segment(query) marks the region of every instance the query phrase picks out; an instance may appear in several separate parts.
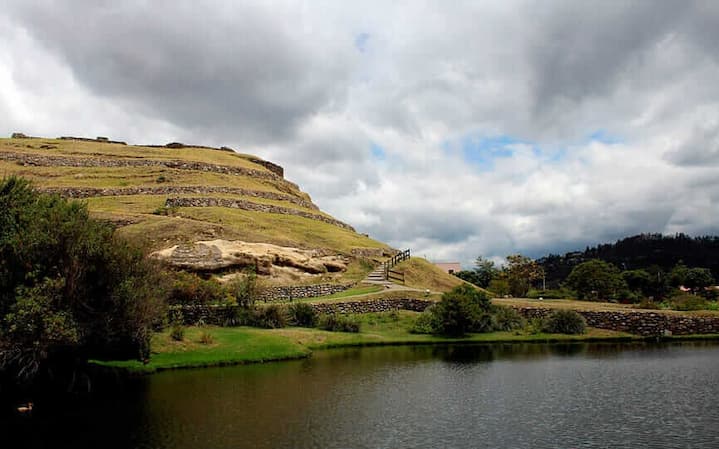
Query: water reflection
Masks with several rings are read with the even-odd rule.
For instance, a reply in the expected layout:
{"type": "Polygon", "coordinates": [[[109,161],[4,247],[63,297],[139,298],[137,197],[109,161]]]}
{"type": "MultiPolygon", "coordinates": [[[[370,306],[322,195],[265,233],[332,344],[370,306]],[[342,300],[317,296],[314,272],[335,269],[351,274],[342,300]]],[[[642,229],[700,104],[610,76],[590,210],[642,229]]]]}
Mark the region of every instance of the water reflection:
{"type": "Polygon", "coordinates": [[[73,401],[8,430],[25,437],[25,447],[132,447],[177,448],[430,447],[719,447],[719,408],[714,404],[719,390],[719,346],[713,343],[659,344],[602,344],[570,343],[391,347],[325,351],[303,361],[224,368],[167,372],[137,380],[118,393],[73,401]]]}

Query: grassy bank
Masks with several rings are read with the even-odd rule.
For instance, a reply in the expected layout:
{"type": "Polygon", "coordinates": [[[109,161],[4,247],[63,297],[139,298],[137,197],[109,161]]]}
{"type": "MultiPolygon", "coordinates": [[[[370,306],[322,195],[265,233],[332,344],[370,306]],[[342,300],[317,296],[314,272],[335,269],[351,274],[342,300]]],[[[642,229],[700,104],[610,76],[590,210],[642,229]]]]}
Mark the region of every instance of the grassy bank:
{"type": "Polygon", "coordinates": [[[588,341],[614,340],[618,341],[639,340],[643,338],[624,333],[592,328],[582,335],[547,334],[543,333],[533,334],[514,332],[497,332],[469,335],[463,338],[449,338],[433,335],[413,334],[409,331],[418,313],[403,311],[398,313],[368,314],[357,316],[361,321],[361,331],[357,333],[330,332],[316,329],[292,327],[281,329],[261,329],[245,327],[226,328],[214,327],[187,327],[183,341],[174,341],[167,331],[155,335],[153,339],[153,354],[148,364],[136,361],[95,362],[101,365],[125,369],[133,373],[150,373],[160,370],[262,362],[295,359],[309,356],[313,350],[342,347],[390,345],[412,345],[458,343],[533,342],[588,341]],[[212,343],[201,343],[202,334],[210,334],[212,343]]]}

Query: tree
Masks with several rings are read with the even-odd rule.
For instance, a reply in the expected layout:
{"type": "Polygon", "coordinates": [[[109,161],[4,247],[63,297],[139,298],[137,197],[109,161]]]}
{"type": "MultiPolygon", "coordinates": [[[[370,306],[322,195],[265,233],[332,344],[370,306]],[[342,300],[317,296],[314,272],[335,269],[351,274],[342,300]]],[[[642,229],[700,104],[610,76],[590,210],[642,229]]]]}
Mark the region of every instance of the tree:
{"type": "Polygon", "coordinates": [[[493,261],[485,259],[480,255],[474,262],[477,281],[475,284],[483,288],[487,288],[489,284],[499,273],[499,269],[495,265],[493,261]]]}
{"type": "Polygon", "coordinates": [[[164,315],[164,278],[153,262],[144,256],[141,250],[125,241],[114,237],[112,226],[90,219],[86,205],[35,192],[27,181],[13,177],[0,182],[0,382],[32,381],[39,374],[52,371],[54,376],[91,358],[102,359],[120,357],[148,358],[152,326],[164,315]]]}
{"type": "Polygon", "coordinates": [[[622,278],[618,269],[613,265],[598,259],[594,259],[578,265],[574,268],[566,280],[566,284],[577,293],[579,299],[600,300],[611,300],[616,299],[618,294],[623,290],[627,289],[626,283],[622,278]]]}
{"type": "Polygon", "coordinates": [[[442,300],[431,309],[437,327],[436,332],[449,336],[461,336],[470,331],[486,331],[488,326],[492,327],[486,318],[492,319],[490,315],[491,301],[486,294],[467,284],[463,284],[442,295],[442,300]]]}
{"type": "Polygon", "coordinates": [[[631,291],[639,293],[644,296],[650,296],[652,291],[653,279],[649,272],[643,269],[639,269],[635,270],[628,270],[621,273],[623,279],[631,291]]]}
{"type": "Polygon", "coordinates": [[[526,296],[532,282],[542,278],[544,273],[542,267],[535,261],[528,257],[518,254],[507,256],[507,265],[505,268],[504,273],[507,279],[510,295],[517,297],[521,297],[526,296]]]}
{"type": "Polygon", "coordinates": [[[681,262],[675,266],[670,275],[671,284],[676,287],[682,286],[688,288],[694,293],[701,291],[714,284],[714,277],[709,269],[696,267],[694,268],[689,268],[681,262]]]}

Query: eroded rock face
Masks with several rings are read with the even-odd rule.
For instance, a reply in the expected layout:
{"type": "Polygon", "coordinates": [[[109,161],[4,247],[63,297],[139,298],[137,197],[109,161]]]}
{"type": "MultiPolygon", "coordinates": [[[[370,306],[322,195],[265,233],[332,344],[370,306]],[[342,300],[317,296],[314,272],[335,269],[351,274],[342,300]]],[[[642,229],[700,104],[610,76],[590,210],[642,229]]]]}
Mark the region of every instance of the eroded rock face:
{"type": "Polygon", "coordinates": [[[200,241],[193,244],[176,245],[166,249],[155,252],[152,256],[166,261],[172,266],[190,271],[207,272],[213,272],[234,269],[255,268],[260,275],[271,275],[275,267],[291,267],[310,274],[321,274],[329,272],[340,272],[346,269],[348,261],[345,257],[336,255],[328,255],[320,250],[305,250],[262,243],[250,243],[239,241],[213,240],[211,241],[200,241]]]}

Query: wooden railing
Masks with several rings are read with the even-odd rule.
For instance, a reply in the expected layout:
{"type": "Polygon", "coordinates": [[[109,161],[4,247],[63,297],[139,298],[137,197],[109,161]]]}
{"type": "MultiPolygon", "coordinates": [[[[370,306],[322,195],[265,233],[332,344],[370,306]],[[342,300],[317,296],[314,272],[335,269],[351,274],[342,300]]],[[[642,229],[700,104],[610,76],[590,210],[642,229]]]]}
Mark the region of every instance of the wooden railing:
{"type": "Polygon", "coordinates": [[[394,266],[410,258],[410,248],[400,252],[384,263],[385,275],[385,280],[396,280],[400,281],[404,284],[404,273],[402,272],[391,270],[394,266]]]}

